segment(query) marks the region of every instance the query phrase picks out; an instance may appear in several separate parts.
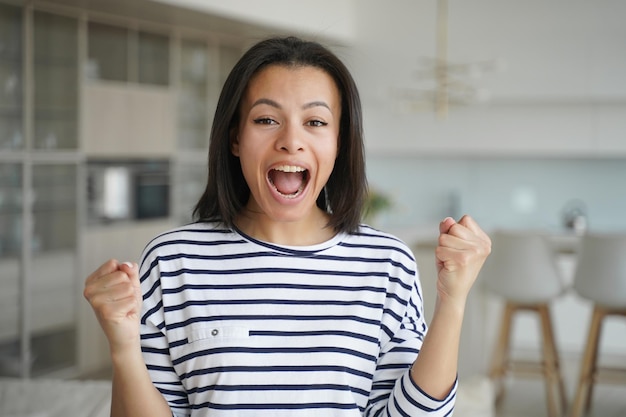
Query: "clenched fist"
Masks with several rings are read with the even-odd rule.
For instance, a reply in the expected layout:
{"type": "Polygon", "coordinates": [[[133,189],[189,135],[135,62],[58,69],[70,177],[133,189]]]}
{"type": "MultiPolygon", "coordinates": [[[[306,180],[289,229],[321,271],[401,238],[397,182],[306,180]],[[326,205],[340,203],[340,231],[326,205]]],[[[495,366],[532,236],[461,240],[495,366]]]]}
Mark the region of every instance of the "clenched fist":
{"type": "Polygon", "coordinates": [[[440,233],[436,253],[438,276],[437,285],[438,295],[441,300],[464,304],[471,288],[477,277],[487,257],[491,251],[491,241],[489,237],[470,216],[465,215],[457,222],[448,217],[440,223],[440,233]]]}
{"type": "Polygon", "coordinates": [[[103,264],[86,279],[83,295],[90,303],[107,338],[112,352],[122,351],[139,346],[140,335],[139,326],[142,299],[137,264],[128,262],[122,263],[112,259],[103,264]]]}

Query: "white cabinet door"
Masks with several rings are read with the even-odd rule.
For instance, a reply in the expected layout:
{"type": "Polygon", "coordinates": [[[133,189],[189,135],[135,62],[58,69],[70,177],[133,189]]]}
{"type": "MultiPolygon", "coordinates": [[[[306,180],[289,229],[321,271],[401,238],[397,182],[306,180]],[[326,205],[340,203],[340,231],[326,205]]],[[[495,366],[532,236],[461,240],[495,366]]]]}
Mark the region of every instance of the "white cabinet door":
{"type": "Polygon", "coordinates": [[[163,156],[170,157],[175,148],[175,112],[173,94],[167,89],[157,89],[138,86],[128,91],[130,106],[130,117],[128,129],[129,136],[127,149],[131,154],[139,156],[163,156]]]}
{"type": "Polygon", "coordinates": [[[90,83],[85,86],[83,93],[84,110],[82,132],[85,154],[89,157],[169,157],[175,148],[175,130],[174,95],[169,88],[148,87],[123,84],[101,83],[90,83]]]}

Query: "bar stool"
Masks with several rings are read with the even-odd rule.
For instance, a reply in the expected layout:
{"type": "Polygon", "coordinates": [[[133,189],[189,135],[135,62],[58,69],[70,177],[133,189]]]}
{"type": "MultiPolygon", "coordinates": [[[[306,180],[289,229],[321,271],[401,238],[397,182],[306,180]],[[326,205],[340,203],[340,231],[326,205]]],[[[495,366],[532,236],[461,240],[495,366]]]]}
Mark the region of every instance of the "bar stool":
{"type": "Polygon", "coordinates": [[[492,233],[492,252],[486,263],[481,274],[484,287],[504,300],[505,305],[491,366],[490,375],[497,387],[496,404],[500,403],[504,394],[503,379],[508,374],[542,376],[545,382],[548,413],[552,417],[561,416],[567,407],[567,402],[553,330],[550,312],[550,303],[567,289],[557,269],[552,248],[544,235],[538,232],[522,231],[499,231],[492,233]],[[510,349],[512,325],[515,314],[523,311],[535,313],[538,317],[541,326],[542,346],[542,360],[538,362],[516,360],[511,357],[510,349]]]}
{"type": "Polygon", "coordinates": [[[582,297],[593,303],[593,311],[585,350],[582,360],[578,385],[570,414],[571,417],[578,417],[590,410],[593,386],[597,382],[619,382],[626,383],[626,368],[618,368],[600,367],[598,355],[603,320],[610,316],[621,316],[626,317],[626,233],[622,234],[590,234],[583,236],[573,286],[575,291],[582,297]]]}

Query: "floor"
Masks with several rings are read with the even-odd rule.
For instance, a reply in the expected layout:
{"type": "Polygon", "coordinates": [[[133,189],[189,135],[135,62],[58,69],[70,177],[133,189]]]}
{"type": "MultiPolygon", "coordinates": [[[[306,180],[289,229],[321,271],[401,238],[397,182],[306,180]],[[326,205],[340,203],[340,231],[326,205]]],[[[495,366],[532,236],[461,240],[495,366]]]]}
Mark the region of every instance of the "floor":
{"type": "MultiPolygon", "coordinates": [[[[535,378],[508,378],[506,385],[506,393],[497,411],[497,417],[548,417],[543,380],[535,378]]],[[[597,384],[593,392],[591,412],[586,417],[626,417],[626,385],[597,384]]],[[[563,373],[569,405],[574,397],[578,378],[578,365],[576,360],[562,360],[563,366],[563,373]]]]}

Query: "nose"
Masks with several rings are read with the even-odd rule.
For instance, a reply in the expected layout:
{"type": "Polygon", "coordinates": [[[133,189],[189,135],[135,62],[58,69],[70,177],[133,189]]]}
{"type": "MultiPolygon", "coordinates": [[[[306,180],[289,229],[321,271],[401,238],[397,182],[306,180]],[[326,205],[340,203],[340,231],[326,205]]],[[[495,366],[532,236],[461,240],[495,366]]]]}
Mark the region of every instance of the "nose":
{"type": "Polygon", "coordinates": [[[304,149],[303,132],[301,132],[297,125],[293,123],[287,123],[283,128],[280,133],[276,141],[276,148],[281,151],[285,151],[290,154],[295,153],[304,149]]]}

